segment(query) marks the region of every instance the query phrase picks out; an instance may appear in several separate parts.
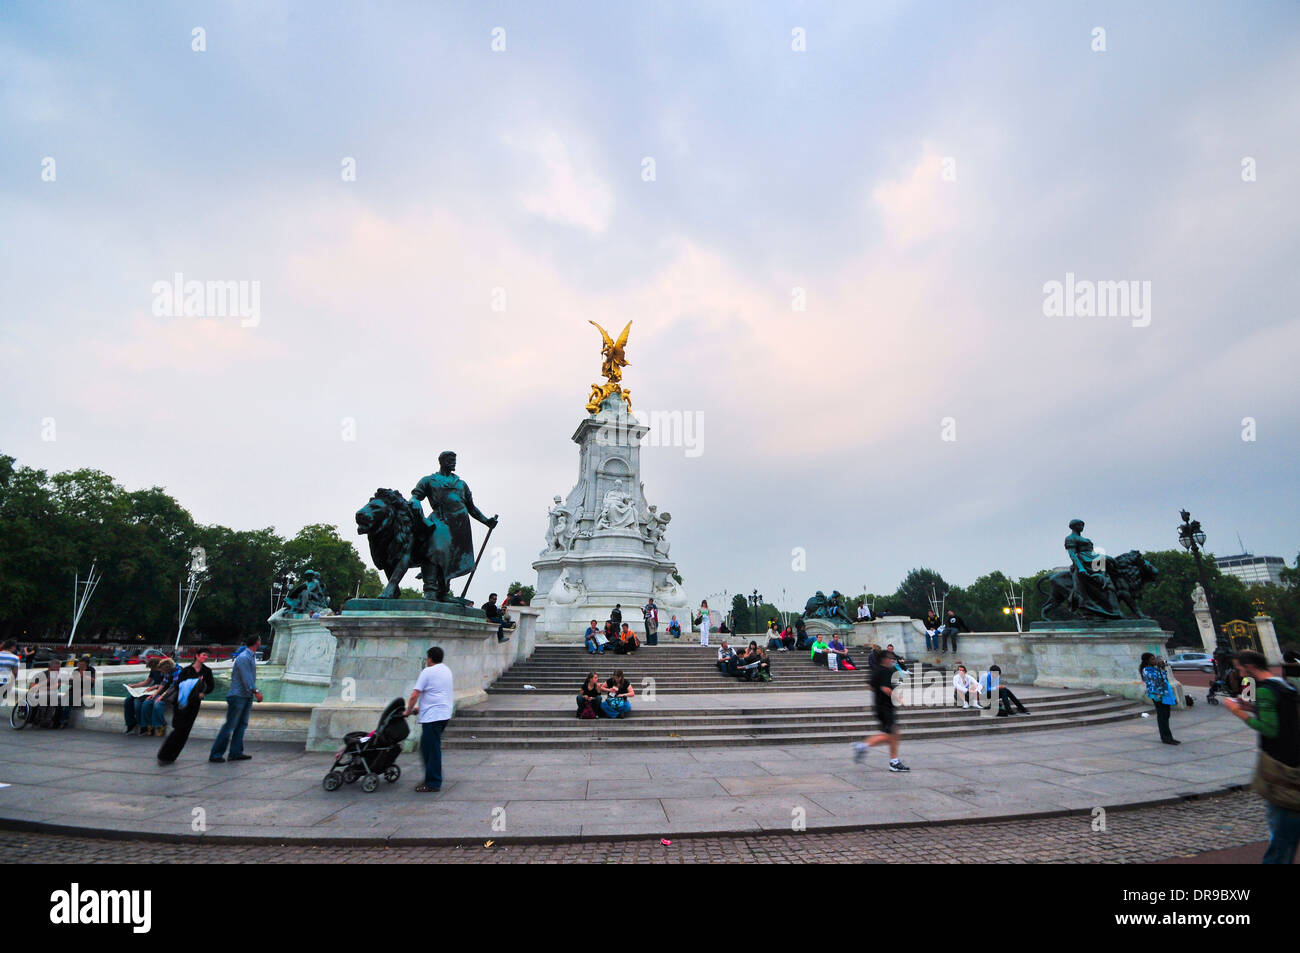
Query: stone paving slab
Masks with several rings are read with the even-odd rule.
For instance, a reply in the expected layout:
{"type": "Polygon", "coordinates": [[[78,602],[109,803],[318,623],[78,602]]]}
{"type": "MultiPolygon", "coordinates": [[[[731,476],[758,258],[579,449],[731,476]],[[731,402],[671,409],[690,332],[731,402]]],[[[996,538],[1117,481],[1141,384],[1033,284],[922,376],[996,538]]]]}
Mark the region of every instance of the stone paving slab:
{"type": "Polygon", "coordinates": [[[1221,709],[1201,706],[1174,718],[1179,747],[1160,745],[1152,718],[1002,737],[988,735],[909,742],[904,731],[902,753],[912,772],[890,774],[884,748],[873,749],[863,765],[854,764],[848,744],[742,746],[686,749],[448,750],[444,753],[445,786],[439,794],[417,795],[411,790],[420,780],[419,756],[403,755],[401,781],[366,794],[358,783],[327,793],[319,785],[334,759],[287,744],[251,744],[248,763],[208,764],[206,744],[191,744],[174,766],[156,764],[157,741],[107,733],[0,730],[0,800],[0,825],[232,843],[260,839],[309,844],[446,843],[554,839],[683,836],[789,831],[797,820],[809,831],[1013,818],[1147,803],[1223,791],[1250,781],[1257,737],[1221,709]]]}

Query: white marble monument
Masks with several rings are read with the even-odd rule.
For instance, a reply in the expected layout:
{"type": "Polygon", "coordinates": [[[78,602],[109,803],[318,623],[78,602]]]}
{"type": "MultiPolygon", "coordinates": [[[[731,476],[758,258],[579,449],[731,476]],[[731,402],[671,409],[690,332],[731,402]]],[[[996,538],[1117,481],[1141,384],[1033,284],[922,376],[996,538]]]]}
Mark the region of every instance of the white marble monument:
{"type": "MultiPolygon", "coordinates": [[[[542,611],[537,623],[538,640],[580,643],[591,618],[603,624],[618,603],[624,618],[638,634],[643,634],[641,608],[652,596],[659,610],[659,636],[665,637],[670,618],[675,614],[685,633],[691,630],[689,600],[681,585],[674,580],[676,565],[670,558],[666,531],[672,515],[647,502],[640,476],[640,446],[648,429],[631,414],[626,393],[619,386],[607,352],[605,369],[610,385],[593,385],[593,398],[587,409],[590,415],[581,421],[571,439],[579,446],[579,471],[577,483],[565,498],[553,497],[544,549],[532,565],[539,575],[533,605],[542,611]]],[[[620,358],[626,330],[616,352],[620,358]]],[[[607,351],[614,345],[606,336],[607,351]]]]}

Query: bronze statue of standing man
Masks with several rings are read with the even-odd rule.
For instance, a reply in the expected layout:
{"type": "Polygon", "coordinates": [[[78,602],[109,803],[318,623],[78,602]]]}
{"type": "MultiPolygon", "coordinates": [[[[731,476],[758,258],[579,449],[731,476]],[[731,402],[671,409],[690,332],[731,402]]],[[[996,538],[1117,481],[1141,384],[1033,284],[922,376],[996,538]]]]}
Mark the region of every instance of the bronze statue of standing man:
{"type": "Polygon", "coordinates": [[[447,562],[446,581],[473,572],[475,557],[470,517],[491,528],[497,526],[497,515],[488,518],[475,506],[469,486],[454,473],[457,459],[455,452],[445,451],[439,454],[439,471],[421,479],[412,491],[411,504],[424,517],[421,501],[427,499],[434,516],[447,525],[451,536],[451,551],[447,562]]]}

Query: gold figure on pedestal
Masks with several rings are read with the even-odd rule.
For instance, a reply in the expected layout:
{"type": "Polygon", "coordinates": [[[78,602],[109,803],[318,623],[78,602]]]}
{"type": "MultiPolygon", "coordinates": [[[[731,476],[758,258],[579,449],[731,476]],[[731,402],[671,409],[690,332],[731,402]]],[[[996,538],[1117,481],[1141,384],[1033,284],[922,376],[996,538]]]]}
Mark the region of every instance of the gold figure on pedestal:
{"type": "Polygon", "coordinates": [[[630,391],[621,388],[621,368],[630,364],[625,358],[625,347],[632,322],[628,321],[616,343],[599,323],[588,321],[601,332],[603,339],[601,372],[607,378],[604,384],[593,384],[590,398],[585,408],[593,415],[598,413],[602,402],[613,394],[622,398],[629,413],[631,412],[630,391]]]}

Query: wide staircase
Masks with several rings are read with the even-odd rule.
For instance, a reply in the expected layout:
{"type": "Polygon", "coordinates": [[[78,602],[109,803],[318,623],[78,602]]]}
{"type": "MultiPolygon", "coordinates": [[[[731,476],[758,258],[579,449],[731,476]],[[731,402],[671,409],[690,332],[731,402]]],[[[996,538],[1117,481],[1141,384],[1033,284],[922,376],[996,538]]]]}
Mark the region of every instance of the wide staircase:
{"type": "MultiPolygon", "coordinates": [[[[579,647],[539,647],[534,657],[513,667],[488,689],[492,697],[484,705],[458,710],[444,736],[444,745],[462,748],[620,748],[845,743],[876,731],[865,669],[855,672],[833,672],[812,665],[806,652],[772,654],[773,682],[743,682],[721,675],[712,664],[717,650],[680,646],[645,647],[631,656],[592,657],[579,647]],[[629,718],[577,720],[573,700],[587,672],[595,669],[604,679],[620,667],[637,692],[629,718]]],[[[1030,712],[1006,717],[992,717],[957,707],[900,708],[899,721],[905,738],[911,740],[1095,725],[1137,717],[1149,707],[1096,691],[1063,689],[1026,689],[1019,693],[1030,712]]],[[[945,674],[942,696],[945,701],[952,693],[945,674]]]]}
{"type": "Polygon", "coordinates": [[[675,694],[754,692],[763,689],[786,691],[827,691],[868,688],[865,655],[858,671],[832,671],[812,664],[809,651],[769,652],[773,680],[769,683],[753,683],[722,675],[716,668],[717,646],[677,645],[645,646],[626,656],[608,651],[602,655],[591,655],[581,646],[538,646],[530,659],[512,666],[486,690],[489,694],[536,693],[576,696],[589,671],[596,671],[603,681],[619,668],[639,693],[650,687],[646,680],[652,678],[656,693],[675,694]]]}

